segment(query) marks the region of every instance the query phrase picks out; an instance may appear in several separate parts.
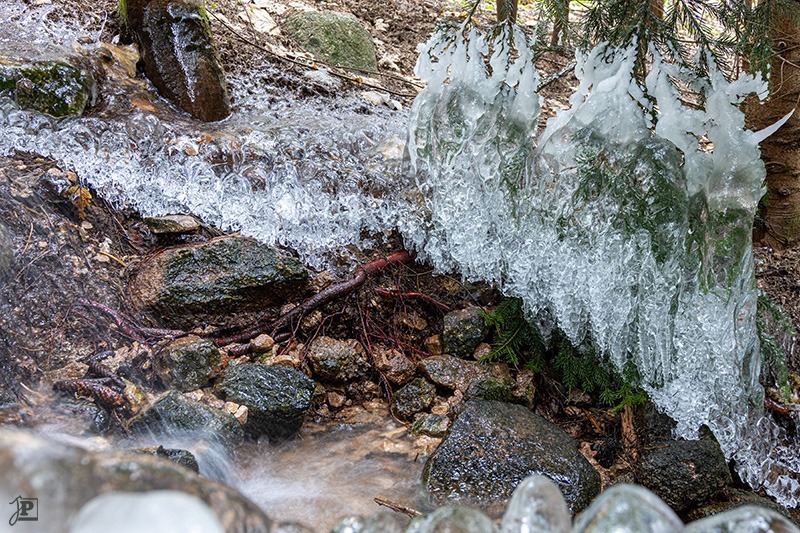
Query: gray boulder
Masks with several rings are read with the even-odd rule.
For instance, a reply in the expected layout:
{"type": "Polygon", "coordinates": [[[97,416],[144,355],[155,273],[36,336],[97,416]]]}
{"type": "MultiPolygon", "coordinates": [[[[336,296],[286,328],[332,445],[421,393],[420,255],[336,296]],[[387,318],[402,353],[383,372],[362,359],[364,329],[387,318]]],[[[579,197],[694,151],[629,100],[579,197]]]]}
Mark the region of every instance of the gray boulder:
{"type": "Polygon", "coordinates": [[[423,483],[433,504],[440,505],[455,503],[477,507],[494,516],[500,516],[513,491],[521,481],[531,475],[545,475],[557,484],[573,513],[583,510],[600,491],[600,476],[578,450],[576,442],[558,427],[521,406],[492,401],[474,400],[466,402],[445,438],[428,460],[423,471],[423,483]]]}
{"type": "Polygon", "coordinates": [[[467,359],[472,356],[475,350],[485,336],[486,328],[483,313],[479,307],[472,306],[461,310],[453,311],[445,315],[442,336],[442,340],[444,353],[467,359]]]}
{"type": "Polygon", "coordinates": [[[325,62],[347,68],[376,72],[378,68],[375,48],[370,35],[357,18],[351,14],[332,11],[319,12],[311,11],[291,16],[286,22],[285,28],[291,37],[305,50],[325,62]]]}
{"type": "Polygon", "coordinates": [[[245,427],[249,434],[255,437],[264,435],[271,440],[283,440],[295,435],[301,428],[307,411],[310,407],[315,387],[314,381],[300,372],[289,367],[247,363],[228,366],[221,388],[227,395],[228,400],[248,407],[248,418],[245,427]]]}
{"type": "Polygon", "coordinates": [[[299,261],[255,240],[236,236],[215,238],[205,243],[171,248],[161,251],[141,266],[132,281],[131,294],[140,306],[147,310],[159,312],[170,318],[186,314],[217,315],[263,308],[267,306],[284,304],[288,298],[299,297],[308,285],[308,272],[299,261]]]}
{"type": "Polygon", "coordinates": [[[309,347],[307,357],[316,377],[321,381],[332,383],[345,383],[362,377],[372,370],[366,352],[361,344],[356,339],[339,340],[324,336],[318,336],[309,347]]]}
{"type": "Polygon", "coordinates": [[[220,360],[220,350],[210,341],[193,335],[189,335],[170,342],[164,349],[157,354],[155,360],[158,371],[163,381],[172,387],[182,391],[189,391],[197,389],[203,386],[208,382],[220,360]]]}
{"type": "Polygon", "coordinates": [[[609,488],[593,502],[589,508],[579,515],[575,521],[573,533],[606,533],[612,531],[646,533],[675,533],[683,531],[683,524],[674,511],[653,493],[642,487],[629,484],[619,484],[609,488]]]}
{"type": "Polygon", "coordinates": [[[732,481],[730,472],[725,458],[718,444],[711,437],[693,441],[677,440],[664,441],[646,450],[635,467],[635,476],[638,483],[650,490],[662,499],[672,508],[678,512],[701,505],[723,489],[732,481]]]}
{"type": "Polygon", "coordinates": [[[176,391],[172,391],[158,399],[146,410],[130,421],[129,428],[133,433],[159,435],[180,431],[197,434],[230,446],[235,445],[241,442],[244,434],[241,425],[231,414],[208,406],[193,400],[188,399],[176,391]]]}

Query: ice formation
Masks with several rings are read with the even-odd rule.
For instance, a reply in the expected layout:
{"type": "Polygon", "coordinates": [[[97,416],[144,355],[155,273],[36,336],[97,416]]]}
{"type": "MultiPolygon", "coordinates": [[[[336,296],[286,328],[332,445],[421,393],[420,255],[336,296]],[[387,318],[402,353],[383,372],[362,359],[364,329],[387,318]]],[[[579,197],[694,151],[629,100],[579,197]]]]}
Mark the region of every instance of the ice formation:
{"type": "Polygon", "coordinates": [[[696,439],[701,424],[709,426],[743,478],[755,487],[763,486],[782,503],[795,507],[800,497],[798,448],[763,411],[763,391],[758,382],[761,364],[755,318],[757,296],[752,256],[751,227],[766,173],[756,144],[765,134],[746,131],[742,112],[736,106],[747,94],[764,92],[765,84],[746,75],[730,83],[712,64],[708,78],[698,78],[665,61],[652,49],[654,63],[644,85],[633,74],[636,46],[616,48],[603,44],[577,58],[576,75],[580,82],[568,108],[550,119],[539,137],[534,131],[540,106],[534,91],[538,78],[522,31],[506,25],[493,40],[471,28],[435,35],[422,49],[416,73],[429,84],[412,106],[407,158],[428,206],[415,231],[406,228],[405,235],[421,256],[444,270],[458,270],[469,278],[496,281],[505,294],[522,298],[530,318],[544,325],[554,320],[574,344],[589,342],[622,373],[637,380],[660,409],[677,421],[677,435],[696,439]],[[694,110],[682,105],[672,78],[686,82],[703,95],[704,106],[694,110]],[[713,151],[700,150],[701,139],[713,142],[713,151]]]}

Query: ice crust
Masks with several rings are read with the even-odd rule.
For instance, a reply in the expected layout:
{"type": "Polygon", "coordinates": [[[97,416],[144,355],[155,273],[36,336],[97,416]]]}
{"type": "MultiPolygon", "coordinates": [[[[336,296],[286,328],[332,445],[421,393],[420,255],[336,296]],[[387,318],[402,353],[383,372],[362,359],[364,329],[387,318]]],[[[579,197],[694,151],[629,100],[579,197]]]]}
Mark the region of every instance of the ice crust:
{"type": "Polygon", "coordinates": [[[438,33],[422,48],[416,74],[429,84],[411,107],[408,162],[429,207],[418,229],[404,228],[404,234],[421,256],[443,270],[457,270],[469,278],[495,281],[505,294],[522,298],[529,317],[547,330],[553,319],[574,344],[590,343],[625,376],[634,376],[660,409],[677,421],[676,435],[696,439],[701,425],[709,426],[745,481],[763,487],[785,505],[796,506],[800,497],[798,448],[763,411],[763,391],[758,382],[761,364],[755,318],[757,296],[750,238],[755,207],[763,192],[765,172],[757,144],[763,135],[744,129],[744,115],[736,106],[747,94],[765,92],[764,82],[744,75],[731,83],[712,64],[709,79],[701,79],[665,61],[652,49],[654,64],[643,85],[633,75],[636,45],[620,49],[603,44],[577,57],[576,75],[581,83],[570,99],[570,108],[556,114],[537,138],[534,129],[541,104],[532,89],[539,81],[520,30],[506,27],[493,41],[470,27],[459,33],[438,33]],[[673,80],[680,80],[704,96],[704,107],[695,110],[682,105],[673,80]],[[713,142],[713,150],[701,151],[700,140],[713,142]],[[514,42],[515,54],[508,57],[507,42],[514,42]]]}

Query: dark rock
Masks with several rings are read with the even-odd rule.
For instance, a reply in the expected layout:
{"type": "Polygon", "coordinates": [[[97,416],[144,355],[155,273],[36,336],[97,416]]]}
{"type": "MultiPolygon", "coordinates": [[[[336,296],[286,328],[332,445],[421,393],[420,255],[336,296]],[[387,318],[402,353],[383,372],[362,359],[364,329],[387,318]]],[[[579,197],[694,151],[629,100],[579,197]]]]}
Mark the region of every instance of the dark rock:
{"type": "Polygon", "coordinates": [[[440,355],[426,358],[418,362],[418,367],[429,380],[438,385],[449,389],[464,392],[468,391],[473,382],[487,382],[482,385],[476,385],[474,392],[480,395],[482,388],[488,391],[499,388],[508,389],[509,395],[514,386],[514,382],[510,375],[506,366],[502,364],[496,364],[487,366],[448,355],[440,355]]]}
{"type": "Polygon", "coordinates": [[[322,382],[343,383],[365,376],[371,369],[367,355],[363,347],[358,341],[353,339],[339,340],[324,336],[320,336],[315,339],[309,347],[307,358],[315,374],[322,382]]]}
{"type": "Polygon", "coordinates": [[[0,281],[6,280],[11,275],[14,264],[14,248],[10,233],[0,221],[0,281]]]}
{"type": "Polygon", "coordinates": [[[450,424],[450,420],[446,415],[440,414],[424,414],[418,418],[412,427],[412,433],[417,434],[421,434],[439,438],[444,436],[450,424]]]}
{"type": "Polygon", "coordinates": [[[221,237],[202,244],[170,248],[156,254],[140,268],[132,282],[131,293],[141,306],[168,316],[190,313],[205,314],[224,314],[282,304],[290,297],[298,297],[308,284],[308,272],[296,259],[282,254],[275,249],[251,239],[238,237],[221,237]]]}
{"type": "Polygon", "coordinates": [[[320,59],[333,65],[373,72],[377,72],[377,62],[375,48],[370,34],[353,14],[330,11],[316,12],[311,11],[292,16],[286,22],[285,28],[290,35],[304,49],[320,59]]]}
{"type": "Polygon", "coordinates": [[[490,374],[485,376],[479,376],[471,381],[464,395],[464,399],[475,399],[492,400],[504,402],[510,402],[514,400],[513,392],[515,383],[504,365],[500,364],[490,367],[490,374]],[[503,376],[503,369],[507,370],[503,376]]]}
{"type": "Polygon", "coordinates": [[[299,371],[283,366],[272,366],[248,363],[229,366],[226,370],[222,388],[227,395],[229,401],[248,407],[248,418],[245,426],[249,433],[256,437],[264,435],[271,440],[283,440],[296,434],[301,428],[306,413],[310,407],[315,387],[315,382],[299,371]]]}
{"type": "Polygon", "coordinates": [[[70,64],[66,61],[44,60],[16,60],[0,57],[0,94],[12,97],[20,107],[39,111],[57,117],[81,114],[86,107],[94,103],[97,90],[95,81],[89,70],[70,64]]]}
{"type": "Polygon", "coordinates": [[[199,465],[194,455],[187,450],[166,448],[159,446],[144,448],[137,448],[133,450],[134,452],[165,458],[194,472],[199,473],[199,465]]]}
{"type": "Polygon", "coordinates": [[[416,372],[416,365],[400,351],[379,345],[373,346],[372,352],[375,368],[390,382],[397,385],[403,385],[412,379],[416,372]]]}
{"type": "Polygon", "coordinates": [[[212,408],[204,404],[186,398],[177,392],[173,391],[161,397],[148,409],[139,415],[130,422],[129,428],[133,433],[161,435],[167,432],[182,431],[204,435],[228,445],[235,445],[243,440],[243,431],[241,426],[235,418],[229,413],[212,408]]]}
{"type": "Polygon", "coordinates": [[[428,460],[423,473],[423,482],[432,502],[437,505],[456,503],[478,507],[495,516],[500,516],[513,491],[522,480],[533,474],[546,475],[558,485],[573,513],[584,509],[600,491],[600,476],[578,450],[576,442],[558,427],[521,406],[492,401],[474,400],[465,403],[444,440],[428,460]]]}
{"type": "Polygon", "coordinates": [[[40,513],[37,527],[44,531],[63,531],[66,524],[71,524],[84,504],[99,495],[115,491],[124,492],[145,492],[157,490],[176,490],[195,496],[208,505],[228,533],[269,533],[271,523],[268,517],[254,504],[233,489],[192,472],[165,459],[129,452],[93,452],[49,441],[20,430],[0,429],[0,470],[2,477],[0,496],[6,501],[12,501],[20,495],[38,497],[43,506],[46,500],[46,512],[40,513]]]}
{"type": "Polygon", "coordinates": [[[395,392],[393,398],[392,412],[399,418],[408,420],[415,414],[425,409],[430,406],[436,394],[436,390],[434,385],[422,378],[417,378],[395,392]]]}
{"type": "Polygon", "coordinates": [[[683,531],[683,524],[673,510],[655,495],[642,487],[630,484],[618,484],[609,488],[594,501],[591,506],[577,517],[573,529],[573,533],[641,532],[658,533],[670,533],[683,531]]]}
{"type": "Polygon", "coordinates": [[[635,467],[635,475],[637,482],[652,491],[679,513],[691,506],[698,506],[707,501],[732,481],[729,469],[724,456],[717,443],[713,439],[705,438],[700,440],[692,441],[678,440],[664,441],[645,451],[635,467]]]}
{"type": "Polygon", "coordinates": [[[226,118],[230,113],[230,104],[223,70],[212,38],[209,20],[202,0],[128,0],[125,4],[127,23],[139,44],[145,73],[161,95],[195,118],[204,121],[214,121],[226,118]]]}
{"type": "Polygon", "coordinates": [[[220,350],[210,341],[193,335],[189,335],[173,341],[157,354],[155,359],[157,369],[163,381],[172,387],[182,391],[190,391],[202,387],[208,382],[220,360],[220,350]]]}
{"type": "Polygon", "coordinates": [[[694,521],[735,508],[746,505],[763,507],[779,513],[788,519],[793,520],[789,512],[777,503],[750,490],[737,489],[729,487],[726,487],[723,493],[718,497],[702,506],[690,510],[684,513],[684,517],[686,521],[694,521]]]}
{"type": "Polygon", "coordinates": [[[742,533],[796,533],[800,530],[789,520],[775,511],[759,506],[746,505],[690,523],[685,528],[685,533],[727,533],[731,532],[742,533]]]}
{"type": "Polygon", "coordinates": [[[453,311],[445,315],[442,336],[442,341],[444,353],[463,358],[470,358],[478,345],[482,342],[486,332],[486,328],[483,313],[480,308],[472,306],[461,310],[453,311]]]}

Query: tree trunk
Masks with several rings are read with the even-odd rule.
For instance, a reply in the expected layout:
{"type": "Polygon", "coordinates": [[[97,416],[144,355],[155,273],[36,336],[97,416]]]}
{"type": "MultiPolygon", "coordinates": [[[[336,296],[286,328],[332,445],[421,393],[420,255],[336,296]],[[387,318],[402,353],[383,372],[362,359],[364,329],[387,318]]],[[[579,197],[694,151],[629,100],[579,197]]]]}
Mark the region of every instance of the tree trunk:
{"type": "Polygon", "coordinates": [[[562,14],[563,18],[559,18],[555,20],[550,45],[554,47],[560,44],[565,33],[566,29],[565,21],[568,21],[570,9],[570,0],[563,0],[563,10],[562,14]]]}
{"type": "Polygon", "coordinates": [[[650,0],[649,4],[650,10],[655,17],[659,19],[664,19],[664,0],[650,0]]]}
{"type": "MultiPolygon", "coordinates": [[[[767,195],[762,202],[761,213],[764,223],[755,237],[770,246],[781,248],[800,244],[800,113],[796,113],[774,134],[761,143],[762,158],[765,162],[767,173],[767,195]]],[[[759,129],[772,124],[798,106],[800,99],[800,26],[788,18],[774,21],[771,31],[777,52],[772,64],[769,99],[762,104],[755,102],[747,107],[750,128],[759,129]]],[[[800,0],[794,1],[800,10],[800,0]]]]}

